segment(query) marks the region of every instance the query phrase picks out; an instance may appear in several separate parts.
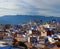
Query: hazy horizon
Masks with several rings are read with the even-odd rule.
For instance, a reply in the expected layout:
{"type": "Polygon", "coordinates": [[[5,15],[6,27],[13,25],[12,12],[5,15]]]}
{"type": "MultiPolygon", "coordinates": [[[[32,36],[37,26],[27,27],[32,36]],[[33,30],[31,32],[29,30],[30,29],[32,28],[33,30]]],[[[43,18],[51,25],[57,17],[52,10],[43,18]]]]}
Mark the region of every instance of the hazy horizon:
{"type": "Polygon", "coordinates": [[[36,16],[26,15],[9,15],[1,17],[0,18],[0,24],[17,24],[26,23],[30,21],[31,19],[32,21],[35,20],[39,21],[42,20],[44,22],[53,20],[54,19],[57,21],[55,22],[60,22],[60,17],[55,17],[51,16],[51,17],[42,16],[38,16],[34,15],[36,16]]]}

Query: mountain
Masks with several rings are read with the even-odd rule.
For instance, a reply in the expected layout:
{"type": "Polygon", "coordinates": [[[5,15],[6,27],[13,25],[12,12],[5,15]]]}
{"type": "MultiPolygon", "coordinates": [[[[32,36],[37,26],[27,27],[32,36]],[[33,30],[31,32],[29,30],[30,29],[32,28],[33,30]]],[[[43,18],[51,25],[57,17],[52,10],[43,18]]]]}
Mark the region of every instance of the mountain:
{"type": "Polygon", "coordinates": [[[36,15],[35,16],[29,15],[6,15],[1,17],[0,18],[0,24],[17,24],[29,22],[31,20],[39,20],[37,21],[43,20],[45,23],[45,21],[49,21],[53,19],[54,19],[58,22],[60,22],[60,17],[55,17],[51,16],[49,17],[36,15]]]}

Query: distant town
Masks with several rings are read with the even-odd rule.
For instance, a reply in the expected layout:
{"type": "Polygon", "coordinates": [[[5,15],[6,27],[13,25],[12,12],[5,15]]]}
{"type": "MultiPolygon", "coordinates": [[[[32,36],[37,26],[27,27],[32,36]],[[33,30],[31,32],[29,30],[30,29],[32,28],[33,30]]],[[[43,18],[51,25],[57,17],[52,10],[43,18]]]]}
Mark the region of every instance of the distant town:
{"type": "MultiPolygon", "coordinates": [[[[29,48],[27,49],[35,49],[33,48],[39,49],[43,49],[54,48],[52,47],[57,46],[57,48],[60,44],[60,22],[57,22],[54,20],[46,22],[41,21],[43,20],[38,21],[34,20],[32,21],[31,19],[30,21],[24,24],[0,24],[0,40],[7,43],[9,45],[13,47],[19,47],[18,49],[21,47],[17,46],[19,45],[19,42],[22,42],[28,47],[26,48],[25,49],[29,48]]],[[[22,45],[22,47],[23,47],[23,46],[22,45]]]]}

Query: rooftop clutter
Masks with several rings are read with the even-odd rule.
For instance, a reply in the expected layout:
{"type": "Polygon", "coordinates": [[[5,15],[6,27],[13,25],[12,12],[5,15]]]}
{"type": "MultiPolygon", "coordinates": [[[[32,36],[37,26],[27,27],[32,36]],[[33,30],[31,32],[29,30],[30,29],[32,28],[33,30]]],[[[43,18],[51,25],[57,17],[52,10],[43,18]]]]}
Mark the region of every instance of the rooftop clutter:
{"type": "MultiPolygon", "coordinates": [[[[54,40],[53,41],[55,41],[56,38],[60,38],[60,35],[56,34],[60,32],[58,30],[55,29],[60,26],[60,25],[58,25],[54,23],[53,25],[47,22],[47,23],[43,23],[44,24],[36,23],[36,22],[31,23],[31,22],[26,24],[17,24],[17,25],[14,25],[14,24],[5,24],[5,25],[0,25],[2,27],[0,28],[0,32],[2,32],[0,33],[0,39],[4,39],[5,40],[6,39],[10,40],[10,39],[12,40],[12,39],[14,39],[14,38],[17,39],[18,41],[22,41],[22,42],[30,42],[30,43],[33,43],[36,44],[36,43],[39,43],[39,40],[41,42],[43,41],[43,42],[45,42],[43,39],[47,40],[44,37],[48,38],[48,41],[53,43],[52,41],[49,40],[52,40],[52,38],[54,38],[54,40]],[[40,37],[42,37],[42,39],[40,37]],[[1,33],[2,33],[2,34],[1,33]],[[42,41],[41,40],[42,40],[42,41]]],[[[50,46],[50,45],[49,46],[50,46]]]]}

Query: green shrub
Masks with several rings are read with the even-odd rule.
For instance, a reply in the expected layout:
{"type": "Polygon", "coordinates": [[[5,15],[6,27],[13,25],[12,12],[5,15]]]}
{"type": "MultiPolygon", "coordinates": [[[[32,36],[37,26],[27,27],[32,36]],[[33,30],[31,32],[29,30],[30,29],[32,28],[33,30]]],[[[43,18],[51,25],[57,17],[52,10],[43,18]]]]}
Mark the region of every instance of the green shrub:
{"type": "Polygon", "coordinates": [[[60,41],[59,41],[57,42],[56,43],[57,47],[60,47],[60,41]]]}
{"type": "Polygon", "coordinates": [[[18,45],[24,47],[26,48],[24,49],[28,49],[26,44],[23,42],[19,42],[18,45]]]}

